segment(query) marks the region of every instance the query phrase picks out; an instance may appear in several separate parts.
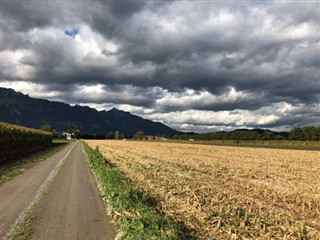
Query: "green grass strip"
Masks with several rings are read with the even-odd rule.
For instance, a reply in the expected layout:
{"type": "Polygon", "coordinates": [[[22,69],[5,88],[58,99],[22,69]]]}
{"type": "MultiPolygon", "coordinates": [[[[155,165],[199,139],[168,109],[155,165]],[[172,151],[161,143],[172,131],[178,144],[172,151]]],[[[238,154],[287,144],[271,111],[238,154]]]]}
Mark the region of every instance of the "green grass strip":
{"type": "Polygon", "coordinates": [[[16,228],[11,239],[14,240],[26,240],[30,238],[33,232],[32,225],[31,226],[32,221],[38,217],[38,213],[35,209],[39,206],[37,205],[33,207],[32,211],[29,212],[23,219],[23,223],[19,224],[16,228]]]}
{"type": "Polygon", "coordinates": [[[105,158],[100,154],[98,147],[94,150],[84,143],[83,145],[90,165],[94,173],[107,202],[111,214],[116,218],[116,222],[119,229],[116,239],[137,240],[154,240],[159,239],[163,240],[167,239],[174,240],[186,240],[195,239],[184,225],[176,222],[170,218],[156,211],[155,206],[155,198],[146,195],[142,190],[126,181],[124,177],[118,169],[110,166],[105,158]]]}

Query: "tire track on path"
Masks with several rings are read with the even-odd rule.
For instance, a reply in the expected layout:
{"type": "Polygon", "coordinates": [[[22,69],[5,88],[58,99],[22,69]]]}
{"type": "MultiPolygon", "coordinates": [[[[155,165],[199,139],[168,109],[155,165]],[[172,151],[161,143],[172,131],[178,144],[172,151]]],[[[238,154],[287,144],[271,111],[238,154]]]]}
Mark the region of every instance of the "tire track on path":
{"type": "Polygon", "coordinates": [[[0,233],[1,239],[9,239],[15,226],[22,221],[25,215],[36,203],[41,198],[41,194],[45,187],[55,175],[60,166],[67,157],[74,145],[72,144],[63,149],[46,160],[39,163],[33,167],[27,170],[22,174],[13,178],[13,179],[0,185],[0,233]]]}

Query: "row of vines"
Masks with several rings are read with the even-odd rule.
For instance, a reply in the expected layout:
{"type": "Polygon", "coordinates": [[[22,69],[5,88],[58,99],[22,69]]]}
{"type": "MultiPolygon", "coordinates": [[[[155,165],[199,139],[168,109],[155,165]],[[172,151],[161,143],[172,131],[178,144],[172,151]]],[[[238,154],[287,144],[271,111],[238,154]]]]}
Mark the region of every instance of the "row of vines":
{"type": "Polygon", "coordinates": [[[2,122],[0,122],[0,156],[8,152],[13,151],[17,151],[21,149],[26,149],[40,146],[50,144],[52,143],[52,133],[46,132],[40,130],[23,127],[2,122]]]}

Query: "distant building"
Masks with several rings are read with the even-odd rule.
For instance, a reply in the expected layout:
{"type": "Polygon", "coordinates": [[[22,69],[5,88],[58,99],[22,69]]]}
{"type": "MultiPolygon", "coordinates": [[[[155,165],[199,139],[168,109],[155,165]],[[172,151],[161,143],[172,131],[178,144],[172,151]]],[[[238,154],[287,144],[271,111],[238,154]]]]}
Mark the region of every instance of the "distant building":
{"type": "Polygon", "coordinates": [[[190,138],[189,141],[194,141],[195,139],[190,138]]]}
{"type": "Polygon", "coordinates": [[[164,140],[169,140],[166,138],[161,136],[157,136],[156,135],[155,140],[161,141],[164,140]]]}
{"type": "Polygon", "coordinates": [[[63,132],[62,135],[65,139],[70,140],[72,139],[72,134],[71,133],[63,132]]]}
{"type": "Polygon", "coordinates": [[[149,136],[146,136],[146,140],[154,140],[155,138],[155,137],[151,135],[147,135],[149,136]]]}

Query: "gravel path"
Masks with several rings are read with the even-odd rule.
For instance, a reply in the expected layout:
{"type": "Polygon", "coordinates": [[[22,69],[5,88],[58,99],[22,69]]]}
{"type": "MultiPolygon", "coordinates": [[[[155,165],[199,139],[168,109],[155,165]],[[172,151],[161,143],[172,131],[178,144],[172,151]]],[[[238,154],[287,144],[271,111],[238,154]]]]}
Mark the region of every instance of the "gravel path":
{"type": "Polygon", "coordinates": [[[99,239],[110,240],[115,238],[115,228],[110,219],[105,212],[105,205],[100,195],[82,149],[81,143],[77,142],[68,146],[52,156],[36,165],[13,179],[0,185],[0,239],[8,239],[8,235],[12,230],[17,221],[22,218],[24,213],[29,209],[36,204],[37,218],[31,222],[33,231],[31,239],[59,239],[74,240],[88,239],[92,240],[99,239]],[[57,170],[75,144],[75,147],[69,156],[69,160],[58,174],[57,170]],[[52,176],[55,176],[52,182],[52,176]]]}
{"type": "Polygon", "coordinates": [[[49,188],[49,193],[44,196],[40,202],[39,215],[32,224],[34,232],[31,239],[50,239],[54,240],[58,239],[79,240],[92,240],[99,239],[110,240],[115,238],[115,230],[110,218],[105,214],[105,206],[96,186],[94,178],[88,165],[80,143],[78,143],[71,155],[70,159],[67,164],[49,188]]]}
{"type": "Polygon", "coordinates": [[[33,167],[28,169],[22,174],[16,177],[11,180],[0,185],[0,235],[1,239],[5,239],[5,237],[8,233],[25,208],[27,208],[34,199],[40,187],[58,163],[66,156],[68,152],[74,145],[70,145],[50,157],[46,160],[39,163],[33,167]]]}

